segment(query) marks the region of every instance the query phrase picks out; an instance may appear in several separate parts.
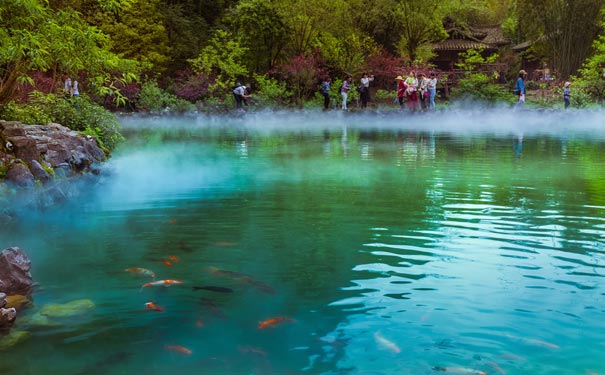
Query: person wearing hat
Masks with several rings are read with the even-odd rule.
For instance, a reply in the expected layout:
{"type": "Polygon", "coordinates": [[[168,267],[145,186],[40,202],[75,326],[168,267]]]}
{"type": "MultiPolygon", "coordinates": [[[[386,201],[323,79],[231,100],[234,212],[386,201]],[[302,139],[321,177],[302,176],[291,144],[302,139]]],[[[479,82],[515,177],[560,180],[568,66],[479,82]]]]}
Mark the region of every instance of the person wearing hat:
{"type": "Polygon", "coordinates": [[[517,107],[521,107],[525,102],[525,96],[526,92],[525,85],[525,78],[527,74],[525,70],[520,70],[519,73],[518,78],[516,82],[515,92],[519,97],[518,104],[517,102],[517,107]]]}
{"type": "Polygon", "coordinates": [[[398,84],[397,91],[397,100],[399,104],[401,109],[403,110],[404,106],[405,91],[406,91],[405,79],[400,75],[395,78],[398,84]]]}
{"type": "Polygon", "coordinates": [[[564,108],[567,109],[570,105],[570,87],[571,83],[568,81],[564,83],[563,97],[564,101],[564,108]]]}

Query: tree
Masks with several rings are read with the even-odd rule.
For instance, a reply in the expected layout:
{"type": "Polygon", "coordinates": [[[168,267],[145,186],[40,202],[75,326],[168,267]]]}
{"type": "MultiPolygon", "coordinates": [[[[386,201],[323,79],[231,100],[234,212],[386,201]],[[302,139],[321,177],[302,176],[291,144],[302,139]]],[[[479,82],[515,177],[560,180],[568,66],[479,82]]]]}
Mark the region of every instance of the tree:
{"type": "Polygon", "coordinates": [[[239,41],[232,34],[227,31],[219,29],[215,32],[208,45],[200,53],[196,58],[188,60],[195,74],[201,74],[215,77],[215,82],[208,87],[211,94],[220,94],[228,88],[234,85],[237,79],[241,79],[247,75],[248,71],[243,62],[244,57],[247,52],[247,48],[243,47],[239,41]]]}
{"type": "Polygon", "coordinates": [[[251,71],[263,73],[274,68],[280,57],[284,51],[290,36],[288,29],[282,20],[271,0],[242,0],[234,9],[228,20],[234,32],[241,36],[243,45],[249,49],[244,60],[251,71]]]}
{"type": "MultiPolygon", "coordinates": [[[[600,35],[593,43],[592,47],[594,52],[584,63],[580,70],[579,68],[580,78],[574,82],[576,86],[578,86],[590,93],[602,103],[605,96],[605,35],[600,35]]],[[[605,29],[605,22],[602,24],[605,29]]]]}
{"type": "Polygon", "coordinates": [[[80,18],[79,14],[71,9],[53,10],[48,5],[37,0],[3,0],[3,5],[0,9],[0,80],[0,106],[4,105],[14,97],[17,87],[24,84],[34,84],[31,74],[36,71],[52,71],[54,76],[62,72],[73,74],[80,72],[87,76],[89,83],[88,87],[100,94],[113,94],[118,100],[123,99],[114,84],[117,80],[128,81],[136,79],[137,65],[110,52],[109,47],[110,43],[109,38],[98,29],[90,26],[80,18]]]}
{"type": "Polygon", "coordinates": [[[447,36],[442,24],[443,9],[441,0],[400,0],[395,11],[398,18],[402,19],[402,24],[400,32],[401,36],[399,47],[401,52],[405,52],[412,63],[415,63],[420,49],[424,46],[430,45],[434,41],[441,40],[447,36]]]}
{"type": "Polygon", "coordinates": [[[518,7],[519,25],[527,39],[534,43],[531,49],[534,55],[539,58],[545,58],[559,75],[563,77],[568,77],[576,72],[590,51],[591,45],[598,33],[600,26],[598,22],[603,6],[603,0],[518,0],[518,7]]]}

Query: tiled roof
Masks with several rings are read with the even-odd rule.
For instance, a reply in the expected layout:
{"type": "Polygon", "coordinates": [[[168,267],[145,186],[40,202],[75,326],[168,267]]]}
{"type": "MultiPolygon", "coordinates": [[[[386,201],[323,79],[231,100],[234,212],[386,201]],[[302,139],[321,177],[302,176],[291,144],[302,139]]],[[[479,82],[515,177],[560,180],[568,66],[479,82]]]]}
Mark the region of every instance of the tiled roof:
{"type": "Polygon", "coordinates": [[[480,49],[489,50],[494,48],[484,43],[481,43],[469,40],[457,39],[450,39],[437,43],[433,43],[433,51],[465,51],[471,49],[480,49]]]}

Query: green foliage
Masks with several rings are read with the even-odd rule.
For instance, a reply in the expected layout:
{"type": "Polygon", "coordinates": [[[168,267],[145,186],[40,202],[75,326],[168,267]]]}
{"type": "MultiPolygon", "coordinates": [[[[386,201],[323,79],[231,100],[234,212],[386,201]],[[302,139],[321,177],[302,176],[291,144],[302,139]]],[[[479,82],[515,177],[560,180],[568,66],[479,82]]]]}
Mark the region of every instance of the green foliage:
{"type": "Polygon", "coordinates": [[[256,89],[253,95],[253,100],[260,105],[265,106],[278,106],[287,104],[293,96],[291,92],[287,90],[285,82],[280,82],[273,78],[269,78],[265,76],[255,75],[254,79],[256,83],[256,89]]]}
{"type": "Polygon", "coordinates": [[[93,102],[85,95],[78,97],[65,97],[53,94],[44,94],[35,90],[31,95],[27,104],[19,104],[11,101],[0,114],[3,119],[17,121],[27,124],[38,124],[43,125],[53,122],[95,137],[103,147],[109,151],[115,148],[124,139],[119,131],[120,125],[115,115],[93,102]]]}
{"type": "Polygon", "coordinates": [[[180,112],[180,113],[193,111],[195,110],[195,106],[189,102],[174,95],[160,88],[157,84],[157,82],[152,80],[144,83],[141,87],[141,91],[139,95],[137,103],[138,107],[147,111],[158,113],[164,111],[180,112]]]}
{"type": "Polygon", "coordinates": [[[197,58],[188,60],[192,67],[193,71],[197,74],[214,75],[216,78],[215,83],[209,86],[209,94],[222,95],[237,82],[236,80],[247,75],[248,71],[243,62],[245,55],[248,51],[229,31],[218,29],[210,41],[209,45],[204,48],[197,58]]]}
{"type": "MultiPolygon", "coordinates": [[[[600,102],[602,102],[605,97],[605,35],[601,35],[592,43],[593,55],[586,59],[581,69],[579,69],[580,77],[574,81],[574,86],[578,87],[589,94],[600,102]]],[[[605,28],[605,22],[601,24],[605,28]]]]}
{"type": "Polygon", "coordinates": [[[69,8],[63,9],[51,9],[45,0],[4,0],[0,10],[0,68],[0,105],[7,103],[13,99],[18,85],[23,84],[34,84],[30,74],[36,71],[66,72],[70,74],[81,73],[87,76],[90,83],[88,87],[99,95],[110,94],[119,99],[118,90],[110,84],[118,79],[132,80],[138,72],[138,65],[110,51],[111,40],[98,29],[86,23],[78,13],[69,8]]]}
{"type": "Polygon", "coordinates": [[[498,54],[491,54],[490,56],[484,57],[483,49],[470,49],[466,51],[459,54],[460,59],[456,66],[466,71],[473,71],[479,66],[483,64],[487,64],[495,62],[499,58],[498,54]]]}
{"type": "Polygon", "coordinates": [[[455,90],[452,91],[452,97],[459,99],[470,99],[491,104],[495,104],[496,102],[513,103],[518,97],[507,90],[502,89],[501,86],[492,83],[492,79],[488,75],[481,73],[467,73],[463,79],[459,80],[458,85],[455,90]]]}
{"type": "Polygon", "coordinates": [[[112,41],[112,51],[126,58],[138,61],[147,72],[156,73],[165,71],[170,51],[168,43],[168,35],[164,26],[165,18],[163,0],[132,0],[130,6],[123,7],[118,14],[110,10],[106,12],[99,12],[96,7],[90,9],[87,20],[98,27],[101,31],[110,37],[112,41]]]}

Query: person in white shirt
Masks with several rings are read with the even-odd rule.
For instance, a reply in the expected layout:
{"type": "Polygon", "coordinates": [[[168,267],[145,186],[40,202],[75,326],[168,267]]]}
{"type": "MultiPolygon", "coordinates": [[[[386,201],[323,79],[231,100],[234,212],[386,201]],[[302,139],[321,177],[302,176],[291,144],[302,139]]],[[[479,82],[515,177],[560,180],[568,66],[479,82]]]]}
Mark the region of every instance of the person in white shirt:
{"type": "Polygon", "coordinates": [[[374,80],[374,76],[367,73],[363,73],[362,77],[360,80],[360,85],[359,89],[361,105],[361,108],[367,108],[367,104],[370,100],[370,94],[369,83],[374,80]]]}
{"type": "Polygon", "coordinates": [[[429,95],[429,109],[434,109],[435,107],[436,88],[437,84],[437,80],[435,72],[431,72],[429,75],[428,89],[429,95]]]}

